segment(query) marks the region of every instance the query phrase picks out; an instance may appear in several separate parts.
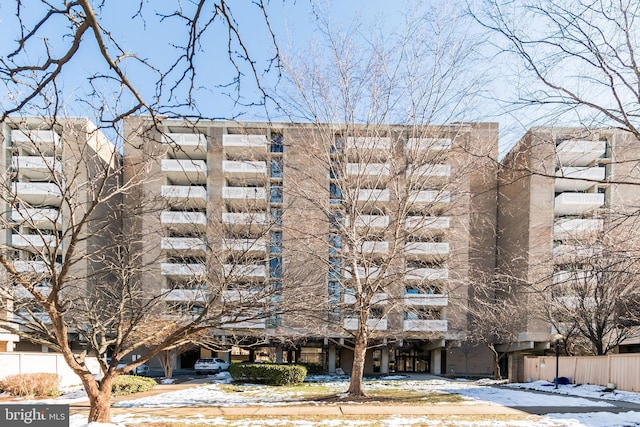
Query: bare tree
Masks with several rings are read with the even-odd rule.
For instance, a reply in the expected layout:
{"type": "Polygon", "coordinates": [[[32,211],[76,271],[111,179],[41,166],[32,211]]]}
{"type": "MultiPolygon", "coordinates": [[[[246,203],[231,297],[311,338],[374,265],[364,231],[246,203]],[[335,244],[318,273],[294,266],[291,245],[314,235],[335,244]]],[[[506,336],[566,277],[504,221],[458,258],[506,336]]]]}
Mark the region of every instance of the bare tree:
{"type": "Polygon", "coordinates": [[[464,320],[448,314],[449,328],[445,316],[446,298],[467,299],[466,287],[455,280],[447,280],[447,262],[452,266],[458,262],[456,249],[450,248],[447,233],[450,217],[461,233],[468,218],[457,222],[461,204],[468,203],[471,151],[480,157],[489,155],[491,137],[471,125],[437,126],[432,124],[465,118],[466,102],[471,102],[478,81],[472,80],[462,83],[465,68],[473,58],[473,43],[446,23],[442,11],[432,10],[428,14],[407,18],[406,31],[381,41],[362,39],[357,25],[348,34],[337,31],[319,13],[318,20],[327,48],[303,56],[309,60],[287,59],[293,90],[286,106],[312,124],[307,144],[296,148],[301,158],[291,175],[299,184],[294,192],[299,204],[314,212],[312,229],[293,228],[300,252],[310,254],[318,271],[327,274],[317,280],[325,285],[324,302],[313,314],[330,326],[323,332],[334,340],[351,348],[354,356],[348,395],[363,396],[362,381],[367,349],[402,343],[403,339],[420,338],[437,342],[467,328],[464,320]],[[405,304],[412,296],[417,303],[405,304]],[[398,328],[402,333],[389,333],[398,328]]]}
{"type": "Polygon", "coordinates": [[[524,107],[539,107],[542,113],[557,120],[583,124],[587,127],[615,127],[629,132],[640,140],[638,125],[639,73],[638,62],[638,21],[639,5],[634,0],[611,1],[607,0],[566,2],[553,0],[535,1],[500,1],[488,0],[481,3],[477,11],[472,11],[478,22],[498,36],[493,40],[504,55],[496,56],[511,65],[517,64],[515,86],[517,101],[507,108],[512,110],[524,107]]]}

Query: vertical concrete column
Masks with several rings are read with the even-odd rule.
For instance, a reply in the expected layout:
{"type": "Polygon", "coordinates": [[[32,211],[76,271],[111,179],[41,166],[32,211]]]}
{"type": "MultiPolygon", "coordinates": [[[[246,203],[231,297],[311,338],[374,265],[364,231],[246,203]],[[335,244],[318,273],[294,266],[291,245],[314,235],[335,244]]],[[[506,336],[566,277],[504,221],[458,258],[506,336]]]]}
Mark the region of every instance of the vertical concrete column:
{"type": "Polygon", "coordinates": [[[441,374],[441,361],[442,351],[438,349],[437,349],[430,351],[431,355],[430,366],[432,375],[433,374],[441,374]]]}
{"type": "Polygon", "coordinates": [[[277,346],[276,349],[276,363],[278,364],[282,364],[283,362],[283,350],[282,346],[277,346]]]}
{"type": "Polygon", "coordinates": [[[383,348],[381,352],[381,365],[380,372],[383,374],[388,374],[389,372],[389,349],[387,348],[383,348]]]}
{"type": "Polygon", "coordinates": [[[331,373],[335,373],[336,369],[336,348],[334,344],[330,344],[328,350],[328,372],[331,373]]]}

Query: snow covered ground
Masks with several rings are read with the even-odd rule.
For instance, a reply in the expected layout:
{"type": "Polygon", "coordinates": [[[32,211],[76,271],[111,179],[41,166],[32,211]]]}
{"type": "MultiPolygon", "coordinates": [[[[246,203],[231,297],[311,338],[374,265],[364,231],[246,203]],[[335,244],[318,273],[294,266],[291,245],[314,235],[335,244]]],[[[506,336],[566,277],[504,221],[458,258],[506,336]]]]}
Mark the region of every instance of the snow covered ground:
{"type": "MultiPolygon", "coordinates": [[[[459,419],[450,425],[473,426],[559,426],[582,427],[640,426],[640,412],[632,411],[617,413],[598,411],[615,408],[614,401],[640,403],[640,393],[616,391],[604,391],[604,387],[587,385],[562,385],[556,390],[548,382],[497,385],[490,381],[473,382],[438,379],[413,380],[405,377],[395,376],[365,381],[365,390],[377,390],[410,389],[418,392],[456,394],[462,397],[461,405],[499,405],[513,407],[540,407],[552,412],[540,418],[531,417],[523,420],[465,422],[459,419]],[[588,408],[595,411],[584,413],[569,413],[567,408],[588,408]]],[[[251,405],[276,406],[325,404],[321,401],[303,400],[300,392],[283,389],[279,391],[260,385],[233,385],[233,390],[227,385],[230,381],[228,374],[224,373],[210,378],[211,383],[183,390],[117,402],[113,407],[124,408],[135,408],[137,412],[144,412],[144,408],[194,407],[194,414],[198,413],[197,407],[210,406],[247,406],[251,405]]],[[[407,417],[389,416],[378,421],[381,426],[421,426],[442,425],[442,419],[431,419],[427,417],[407,417]]],[[[241,426],[248,425],[275,426],[285,424],[284,420],[245,420],[229,424],[229,420],[222,417],[203,418],[193,417],[190,421],[211,425],[230,425],[241,426]]],[[[346,389],[347,378],[322,376],[309,378],[321,386],[323,393],[339,393],[346,389]]],[[[120,415],[112,415],[115,425],[134,424],[143,425],[149,422],[186,421],[182,419],[120,415]]],[[[369,421],[334,420],[295,422],[296,427],[341,426],[350,427],[372,425],[369,421]]],[[[86,426],[86,421],[83,416],[72,416],[71,427],[86,426]]],[[[73,396],[64,395],[54,403],[70,403],[80,398],[77,394],[73,396]]],[[[90,427],[100,427],[105,426],[94,423],[90,427]]]]}

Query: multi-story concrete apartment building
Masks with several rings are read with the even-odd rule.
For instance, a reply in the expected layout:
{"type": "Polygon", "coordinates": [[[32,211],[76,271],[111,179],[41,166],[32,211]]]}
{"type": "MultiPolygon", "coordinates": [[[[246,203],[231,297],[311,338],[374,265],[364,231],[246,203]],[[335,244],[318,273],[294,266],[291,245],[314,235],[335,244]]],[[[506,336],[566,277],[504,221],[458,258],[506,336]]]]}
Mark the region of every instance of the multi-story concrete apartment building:
{"type": "MultiPolygon", "coordinates": [[[[529,304],[537,304],[532,300],[541,294],[554,292],[568,304],[572,301],[569,295],[562,295],[562,286],[573,278],[589,279],[580,275],[581,262],[598,255],[603,237],[620,236],[617,246],[636,239],[640,175],[638,168],[640,151],[636,140],[628,133],[613,129],[535,128],[527,133],[503,159],[499,175],[498,214],[499,233],[497,243],[499,273],[514,290],[523,285],[530,288],[521,294],[530,298],[529,304]]],[[[523,354],[538,354],[548,348],[552,335],[561,332],[538,316],[524,317],[518,342],[507,347],[510,353],[510,378],[518,379],[523,354]]]]}
{"type": "Polygon", "coordinates": [[[432,372],[491,371],[490,358],[470,360],[457,348],[467,328],[466,308],[470,285],[495,269],[496,183],[497,125],[472,123],[427,127],[244,123],[216,121],[186,122],[166,119],[160,129],[144,118],[132,118],[125,124],[125,163],[155,155],[158,160],[143,176],[138,194],[158,201],[159,210],[138,217],[133,227],[152,231],[140,246],[146,264],[153,266],[146,275],[150,288],[163,292],[172,309],[197,313],[203,309],[202,298],[219,298],[220,305],[231,305],[244,301],[255,304],[255,312],[245,310],[237,317],[229,310],[215,333],[221,342],[252,345],[251,357],[267,356],[275,361],[296,360],[319,364],[330,371],[350,369],[353,356],[351,345],[358,321],[356,308],[365,289],[372,292],[367,323],[371,346],[366,359],[366,372],[432,372]]]}
{"type": "MultiPolygon", "coordinates": [[[[105,245],[103,232],[119,226],[113,222],[112,209],[119,208],[117,199],[93,208],[94,200],[109,192],[118,182],[117,176],[119,157],[115,148],[88,119],[59,119],[54,123],[51,119],[33,118],[20,118],[2,123],[2,149],[0,153],[0,203],[2,207],[0,211],[0,247],[12,262],[16,272],[24,277],[26,282],[35,284],[34,290],[46,296],[54,273],[60,272],[61,264],[67,257],[71,257],[67,274],[70,278],[65,284],[67,293],[77,286],[81,288],[101,277],[99,260],[105,245]],[[73,253],[68,252],[69,240],[74,233],[68,224],[82,225],[82,233],[75,233],[73,253]],[[95,259],[87,255],[96,253],[95,259]]],[[[26,328],[32,319],[47,322],[47,317],[29,302],[34,297],[19,286],[14,287],[10,276],[2,267],[1,304],[0,320],[16,321],[26,328]]],[[[0,351],[47,351],[46,347],[32,343],[5,329],[0,335],[0,351]]]]}

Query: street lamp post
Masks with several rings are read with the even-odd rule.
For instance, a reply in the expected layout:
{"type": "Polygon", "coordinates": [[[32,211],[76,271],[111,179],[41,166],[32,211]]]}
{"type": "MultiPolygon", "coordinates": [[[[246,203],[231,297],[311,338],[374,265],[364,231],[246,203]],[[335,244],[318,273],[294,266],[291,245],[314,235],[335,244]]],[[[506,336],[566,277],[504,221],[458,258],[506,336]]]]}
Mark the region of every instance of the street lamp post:
{"type": "Polygon", "coordinates": [[[560,334],[554,334],[553,338],[555,342],[555,354],[556,360],[555,371],[554,388],[558,390],[559,374],[559,348],[560,342],[564,337],[560,334]]]}

